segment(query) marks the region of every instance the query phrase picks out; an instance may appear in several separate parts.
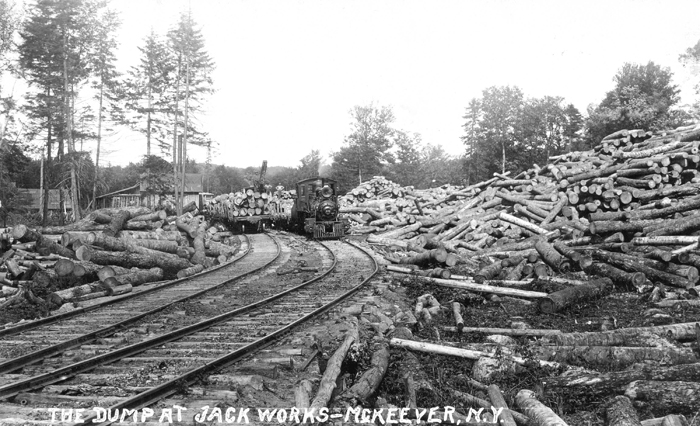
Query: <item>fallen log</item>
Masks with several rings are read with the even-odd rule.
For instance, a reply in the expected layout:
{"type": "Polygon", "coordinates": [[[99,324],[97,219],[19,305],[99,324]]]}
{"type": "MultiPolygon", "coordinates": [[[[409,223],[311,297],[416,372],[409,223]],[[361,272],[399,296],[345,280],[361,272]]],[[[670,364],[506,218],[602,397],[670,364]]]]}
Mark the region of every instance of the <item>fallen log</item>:
{"type": "Polygon", "coordinates": [[[123,228],[125,223],[129,220],[130,216],[129,211],[124,210],[116,212],[112,215],[112,219],[103,232],[105,236],[113,237],[123,228]]]}
{"type": "Polygon", "coordinates": [[[177,278],[179,279],[191,276],[201,272],[205,269],[203,265],[195,265],[190,267],[182,269],[177,272],[177,278]]]}
{"type": "Polygon", "coordinates": [[[641,426],[641,423],[637,414],[637,413],[628,397],[618,395],[608,402],[605,410],[607,423],[608,426],[641,426]]]}
{"type": "Polygon", "coordinates": [[[585,300],[589,300],[603,296],[613,287],[613,281],[609,278],[600,278],[602,279],[593,280],[582,285],[570,287],[550,294],[546,297],[539,300],[539,309],[543,312],[552,314],[559,311],[574,304],[585,300]]]}
{"type": "Polygon", "coordinates": [[[430,280],[440,286],[472,291],[511,296],[527,298],[542,298],[547,297],[547,293],[522,290],[503,287],[496,287],[482,284],[466,282],[462,281],[434,278],[430,280]]]}
{"type": "Polygon", "coordinates": [[[378,389],[387,371],[389,363],[390,353],[386,344],[381,344],[378,349],[373,352],[370,363],[370,368],[362,374],[362,376],[346,391],[339,395],[338,400],[342,401],[342,405],[354,407],[359,404],[364,404],[378,389]]]}
{"type": "Polygon", "coordinates": [[[565,422],[548,407],[537,400],[535,393],[530,390],[524,389],[518,392],[515,399],[522,412],[532,420],[537,426],[569,426],[565,422]]]}
{"type": "Polygon", "coordinates": [[[700,383],[683,381],[666,381],[640,380],[632,382],[628,385],[625,391],[625,395],[636,403],[642,405],[646,408],[656,412],[672,412],[680,414],[694,415],[700,408],[700,383]]]}
{"type": "Polygon", "coordinates": [[[309,408],[310,404],[310,397],[312,390],[312,385],[309,380],[303,379],[299,383],[295,388],[295,407],[300,409],[309,408]]]}
{"type": "Polygon", "coordinates": [[[145,214],[133,217],[130,217],[129,222],[150,221],[164,221],[167,217],[167,213],[163,210],[145,214]]]}
{"type": "Polygon", "coordinates": [[[346,336],[344,340],[340,346],[329,359],[315,397],[311,403],[309,408],[317,411],[324,407],[327,407],[333,392],[336,387],[336,382],[341,370],[341,365],[351,347],[357,344],[359,337],[357,328],[353,328],[346,336]]]}
{"type": "MultiPolygon", "coordinates": [[[[175,256],[169,255],[159,252],[152,252],[162,254],[158,256],[147,254],[127,252],[113,252],[98,250],[93,251],[92,262],[101,265],[105,265],[109,266],[114,265],[129,268],[135,267],[141,269],[149,269],[158,267],[164,270],[166,278],[175,275],[178,271],[193,266],[188,260],[175,256]]],[[[144,251],[149,249],[142,248],[144,251]]]]}
{"type": "Polygon", "coordinates": [[[558,377],[546,378],[542,383],[545,388],[564,388],[583,387],[594,393],[600,394],[621,393],[629,383],[641,380],[672,381],[700,381],[700,363],[688,363],[661,367],[657,365],[641,365],[636,368],[620,371],[614,371],[602,373],[573,369],[558,377]]]}
{"type": "Polygon", "coordinates": [[[130,284],[135,287],[142,284],[151,282],[162,281],[164,277],[163,269],[157,267],[145,270],[138,270],[127,273],[113,276],[120,284],[130,284]]]}
{"type": "Polygon", "coordinates": [[[488,392],[489,398],[494,407],[498,408],[503,410],[501,414],[500,423],[504,426],[516,426],[516,423],[500,390],[498,386],[493,384],[488,387],[488,392]]]}
{"type": "MultiPolygon", "coordinates": [[[[455,356],[473,360],[477,360],[483,357],[487,357],[491,358],[495,356],[493,353],[458,348],[434,344],[425,342],[421,342],[396,338],[392,338],[389,343],[393,347],[400,347],[427,353],[455,356]]],[[[561,365],[555,362],[535,360],[540,366],[559,368],[561,365]]],[[[528,361],[518,356],[509,356],[513,361],[522,365],[528,361]]]]}
{"type": "Polygon", "coordinates": [[[568,333],[556,334],[550,336],[550,340],[557,345],[570,346],[656,346],[658,340],[651,344],[646,343],[650,340],[650,336],[658,336],[671,338],[679,341],[696,339],[696,326],[697,322],[690,322],[688,323],[682,323],[647,327],[625,328],[601,332],[568,333]]]}

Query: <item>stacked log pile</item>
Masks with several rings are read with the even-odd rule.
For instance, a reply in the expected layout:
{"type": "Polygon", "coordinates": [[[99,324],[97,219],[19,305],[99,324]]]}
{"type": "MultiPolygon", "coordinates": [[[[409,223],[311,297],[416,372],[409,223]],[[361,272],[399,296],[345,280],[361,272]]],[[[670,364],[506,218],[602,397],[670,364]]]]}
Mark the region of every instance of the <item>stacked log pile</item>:
{"type": "Polygon", "coordinates": [[[266,192],[258,192],[251,189],[244,190],[233,193],[219,195],[215,197],[207,203],[206,209],[218,216],[227,218],[231,220],[236,217],[241,217],[259,215],[266,215],[274,213],[274,206],[271,206],[269,202],[270,195],[266,192]]]}
{"type": "Polygon", "coordinates": [[[95,211],[82,220],[66,226],[31,229],[24,225],[18,225],[4,233],[3,240],[7,242],[0,252],[0,279],[2,286],[0,297],[0,311],[23,301],[45,302],[51,310],[67,303],[130,292],[135,287],[146,283],[185,277],[230,260],[238,250],[240,243],[232,234],[206,222],[203,216],[188,212],[178,217],[169,215],[164,211],[152,211],[147,208],[136,207],[124,209],[103,209],[95,211]]]}
{"type": "MultiPolygon", "coordinates": [[[[699,306],[700,230],[700,125],[692,125],[665,132],[621,131],[608,136],[590,151],[570,153],[550,158],[550,163],[514,175],[496,174],[489,180],[464,187],[447,187],[432,191],[403,188],[380,179],[345,197],[340,212],[351,220],[354,234],[369,234],[366,240],[387,263],[387,271],[431,277],[427,284],[455,289],[454,294],[517,299],[545,314],[557,314],[580,302],[602,298],[613,292],[630,292],[660,307],[699,306]],[[545,281],[553,291],[531,291],[531,284],[545,281]]],[[[643,312],[649,327],[612,330],[615,325],[603,322],[601,333],[563,333],[558,330],[526,330],[465,327],[461,299],[435,301],[430,294],[417,299],[416,310],[407,315],[416,323],[430,325],[436,315],[453,318],[453,331],[532,337],[540,340],[527,350],[544,366],[563,369],[565,373],[546,382],[548,390],[587,385],[603,392],[623,394],[629,400],[609,400],[609,418],[636,417],[632,403],[670,414],[686,414],[700,410],[699,388],[692,373],[700,361],[686,342],[697,341],[699,323],[675,324],[672,315],[655,308],[643,312]],[[624,371],[607,373],[572,368],[609,364],[612,359],[624,371]],[[648,371],[630,367],[639,362],[655,366],[648,371]]],[[[474,359],[480,368],[495,362],[495,354],[509,353],[513,366],[524,361],[516,352],[515,342],[494,344],[472,344],[455,352],[452,347],[433,348],[423,342],[406,342],[394,338],[392,346],[474,359]]],[[[549,409],[534,399],[532,392],[523,389],[516,399],[517,404],[530,419],[550,417],[549,409]]],[[[507,368],[490,366],[491,371],[507,368]]]]}
{"type": "Polygon", "coordinates": [[[274,220],[286,220],[291,214],[291,206],[293,202],[289,191],[278,191],[277,193],[267,192],[258,192],[251,189],[227,194],[221,194],[206,202],[204,208],[206,214],[210,217],[222,220],[234,221],[238,219],[251,218],[255,216],[269,216],[274,220]]]}

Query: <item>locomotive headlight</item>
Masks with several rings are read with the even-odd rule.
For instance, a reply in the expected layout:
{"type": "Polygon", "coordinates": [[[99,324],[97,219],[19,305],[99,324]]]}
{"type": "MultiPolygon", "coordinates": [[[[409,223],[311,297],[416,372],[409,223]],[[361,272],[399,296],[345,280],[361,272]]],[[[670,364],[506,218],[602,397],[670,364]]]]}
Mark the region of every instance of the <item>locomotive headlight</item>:
{"type": "Polygon", "coordinates": [[[324,198],[328,198],[332,196],[333,194],[333,193],[332,189],[328,186],[327,185],[322,188],[321,193],[324,198]]]}

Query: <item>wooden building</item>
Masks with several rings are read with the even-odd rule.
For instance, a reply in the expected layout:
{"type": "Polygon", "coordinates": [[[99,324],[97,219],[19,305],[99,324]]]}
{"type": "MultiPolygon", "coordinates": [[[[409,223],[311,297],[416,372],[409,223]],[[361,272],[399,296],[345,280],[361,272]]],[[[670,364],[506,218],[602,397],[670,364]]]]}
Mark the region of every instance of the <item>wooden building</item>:
{"type": "MultiPolygon", "coordinates": [[[[149,191],[150,185],[146,175],[142,174],[140,180],[140,182],[131,187],[127,188],[97,197],[96,204],[96,208],[110,208],[137,206],[157,207],[174,200],[174,192],[165,196],[149,191]]],[[[201,210],[203,203],[202,198],[208,193],[203,193],[203,174],[185,174],[184,206],[193,200],[201,210]]]]}

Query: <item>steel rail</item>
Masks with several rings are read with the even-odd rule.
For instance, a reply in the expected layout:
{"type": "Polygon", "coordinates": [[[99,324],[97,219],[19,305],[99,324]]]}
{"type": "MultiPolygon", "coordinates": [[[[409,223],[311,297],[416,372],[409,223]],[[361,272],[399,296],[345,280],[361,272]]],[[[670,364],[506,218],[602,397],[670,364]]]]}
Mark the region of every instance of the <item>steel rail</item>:
{"type": "Polygon", "coordinates": [[[0,337],[10,336],[35,328],[39,326],[53,323],[63,319],[69,318],[126,300],[155,292],[165,288],[201,277],[220,270],[236,263],[245,258],[251,251],[250,239],[246,236],[248,248],[245,253],[237,258],[232,259],[230,262],[210,268],[191,276],[172,280],[168,282],[139,292],[129,293],[83,308],[78,308],[74,310],[23,323],[8,328],[0,329],[0,337]]]}
{"type": "MultiPolygon", "coordinates": [[[[354,294],[375,276],[379,269],[378,265],[374,257],[363,248],[347,241],[343,241],[363,252],[372,262],[374,269],[371,275],[360,283],[331,301],[306,315],[247,345],[177,377],[107,408],[107,410],[115,410],[124,408],[139,409],[150,405],[178,392],[183,387],[189,385],[201,377],[231,364],[265,346],[294,327],[312,318],[334,306],[354,294]]],[[[84,423],[96,423],[97,416],[93,414],[85,418],[84,423]]],[[[100,426],[107,426],[114,423],[110,421],[99,423],[100,426]]]]}
{"type": "MultiPolygon", "coordinates": [[[[11,372],[23,367],[55,355],[70,348],[77,346],[114,333],[127,326],[148,316],[159,312],[177,303],[183,302],[224,286],[253,274],[267,267],[278,259],[281,253],[280,243],[275,238],[269,235],[268,236],[275,243],[277,250],[276,254],[273,259],[261,266],[236,277],[231,278],[211,287],[196,292],[172,301],[143,313],[134,316],[100,329],[60,343],[5,361],[0,363],[0,374],[11,372]]],[[[0,386],[0,398],[2,398],[4,386],[0,386]]],[[[232,266],[231,261],[224,266],[232,266]]]]}
{"type": "MultiPolygon", "coordinates": [[[[168,342],[173,341],[229,320],[233,317],[244,314],[260,306],[264,305],[309,285],[325,277],[335,269],[338,260],[333,256],[333,263],[326,272],[305,282],[264,299],[259,300],[250,304],[182,328],[174,330],[165,334],[96,356],[46,373],[0,387],[0,398],[10,398],[21,392],[31,390],[58,382],[91,369],[97,366],[113,362],[140,353],[168,342]]],[[[256,271],[251,271],[247,275],[256,271]]]]}

